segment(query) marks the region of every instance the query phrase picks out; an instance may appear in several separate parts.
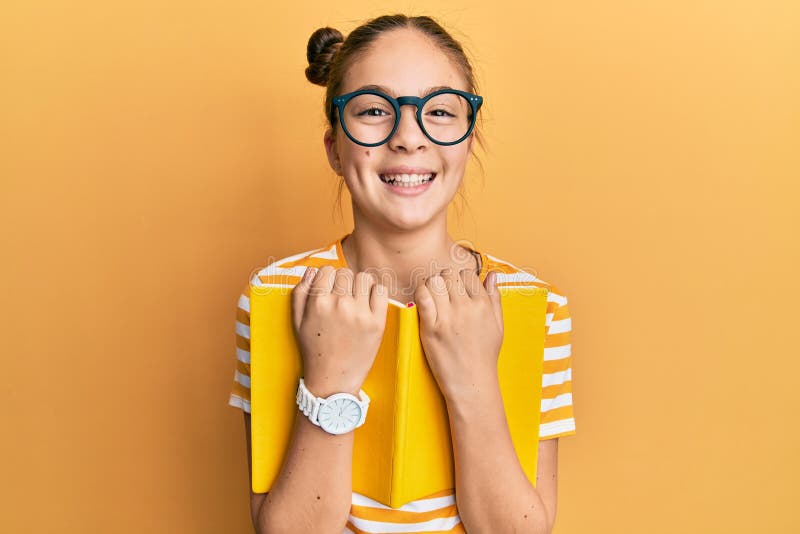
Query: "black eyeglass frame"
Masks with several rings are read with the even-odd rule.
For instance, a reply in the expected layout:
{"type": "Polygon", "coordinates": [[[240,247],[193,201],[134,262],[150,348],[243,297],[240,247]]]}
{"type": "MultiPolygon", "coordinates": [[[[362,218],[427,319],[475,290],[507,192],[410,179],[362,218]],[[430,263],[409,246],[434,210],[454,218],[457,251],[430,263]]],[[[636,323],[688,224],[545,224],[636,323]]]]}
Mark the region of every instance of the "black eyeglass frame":
{"type": "Polygon", "coordinates": [[[371,89],[360,90],[334,97],[331,102],[337,109],[340,123],[347,137],[357,144],[367,147],[379,146],[387,142],[397,130],[401,116],[401,106],[413,104],[416,108],[416,120],[421,130],[429,140],[436,144],[444,146],[455,145],[465,140],[473,131],[477,118],[477,114],[483,102],[482,96],[459,90],[446,88],[436,91],[422,98],[414,96],[401,96],[396,99],[382,92],[371,89]],[[395,114],[395,123],[390,133],[381,142],[371,143],[365,143],[358,140],[351,135],[345,124],[343,111],[347,103],[353,98],[363,94],[372,94],[386,99],[393,107],[395,114]],[[460,139],[450,142],[441,142],[433,138],[426,130],[422,121],[422,111],[427,101],[441,94],[456,94],[466,99],[472,110],[471,120],[468,130],[460,139]]]}

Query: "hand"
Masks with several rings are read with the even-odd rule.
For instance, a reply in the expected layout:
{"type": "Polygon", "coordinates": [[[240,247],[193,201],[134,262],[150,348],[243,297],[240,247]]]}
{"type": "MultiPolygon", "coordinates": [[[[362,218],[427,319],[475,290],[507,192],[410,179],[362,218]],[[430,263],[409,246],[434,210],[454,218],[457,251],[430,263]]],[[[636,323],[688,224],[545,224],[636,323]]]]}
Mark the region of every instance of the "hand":
{"type": "Polygon", "coordinates": [[[361,272],[356,275],[348,268],[335,269],[331,266],[324,266],[318,270],[307,268],[301,280],[292,290],[292,305],[293,325],[300,349],[304,367],[304,380],[309,390],[318,397],[325,397],[338,392],[347,392],[357,395],[374,361],[384,333],[388,303],[388,291],[373,275],[361,272]]]}
{"type": "Polygon", "coordinates": [[[454,400],[477,393],[487,388],[498,387],[497,363],[503,336],[503,321],[500,294],[496,286],[496,273],[490,270],[482,286],[478,276],[474,271],[465,269],[457,273],[452,269],[446,269],[441,276],[435,275],[429,278],[415,290],[415,299],[420,317],[420,336],[424,351],[433,374],[446,400],[454,400]]]}

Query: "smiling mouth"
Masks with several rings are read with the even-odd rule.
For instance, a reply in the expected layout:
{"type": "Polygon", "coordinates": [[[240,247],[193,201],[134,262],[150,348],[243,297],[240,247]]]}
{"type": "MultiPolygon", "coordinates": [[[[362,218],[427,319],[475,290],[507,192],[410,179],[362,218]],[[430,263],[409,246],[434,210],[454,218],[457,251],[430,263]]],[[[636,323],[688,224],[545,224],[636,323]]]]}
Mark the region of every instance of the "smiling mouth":
{"type": "Polygon", "coordinates": [[[408,187],[418,186],[432,181],[436,178],[436,173],[431,173],[429,174],[379,174],[379,178],[385,183],[395,186],[408,187]]]}

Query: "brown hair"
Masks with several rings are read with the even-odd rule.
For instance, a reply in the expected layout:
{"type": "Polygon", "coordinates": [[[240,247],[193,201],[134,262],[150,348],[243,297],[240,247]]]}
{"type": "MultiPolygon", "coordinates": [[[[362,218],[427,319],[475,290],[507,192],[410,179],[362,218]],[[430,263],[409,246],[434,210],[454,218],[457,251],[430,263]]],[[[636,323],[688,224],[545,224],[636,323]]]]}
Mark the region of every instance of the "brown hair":
{"type": "MultiPolygon", "coordinates": [[[[435,20],[427,16],[408,16],[401,14],[381,16],[370,20],[353,30],[346,39],[338,30],[329,27],[319,28],[310,37],[307,47],[307,58],[309,65],[305,70],[306,78],[312,83],[326,87],[326,93],[324,106],[326,118],[334,133],[337,131],[336,111],[331,100],[340,93],[344,75],[351,64],[368,51],[371,44],[384,32],[406,28],[414,29],[421,32],[432,40],[451,60],[461,70],[468,87],[468,91],[478,94],[477,85],[471,64],[462,46],[435,20]]],[[[482,121],[480,113],[474,131],[476,141],[485,151],[485,142],[479,127],[482,121]]],[[[483,167],[479,158],[473,153],[482,171],[483,167]]],[[[339,185],[339,195],[344,183],[343,179],[339,185]]],[[[460,187],[459,194],[464,199],[460,187]]]]}

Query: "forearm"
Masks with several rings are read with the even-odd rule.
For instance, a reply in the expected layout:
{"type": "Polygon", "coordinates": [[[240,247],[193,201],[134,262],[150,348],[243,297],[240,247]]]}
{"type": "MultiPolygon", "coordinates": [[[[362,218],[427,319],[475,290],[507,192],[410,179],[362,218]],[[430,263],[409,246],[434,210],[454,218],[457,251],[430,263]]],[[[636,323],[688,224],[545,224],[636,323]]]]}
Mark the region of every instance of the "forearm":
{"type": "Polygon", "coordinates": [[[341,435],[329,434],[313,424],[302,413],[298,411],[289,446],[278,477],[263,502],[257,514],[257,531],[261,534],[282,534],[296,532],[332,533],[341,534],[347,520],[352,500],[352,459],[354,436],[352,432],[341,435]]]}
{"type": "Polygon", "coordinates": [[[499,387],[496,382],[488,381],[489,385],[459,395],[458,399],[448,398],[447,403],[454,452],[457,506],[466,530],[469,534],[501,533],[549,534],[548,515],[541,497],[524,472],[514,449],[507,423],[499,387]]]}

